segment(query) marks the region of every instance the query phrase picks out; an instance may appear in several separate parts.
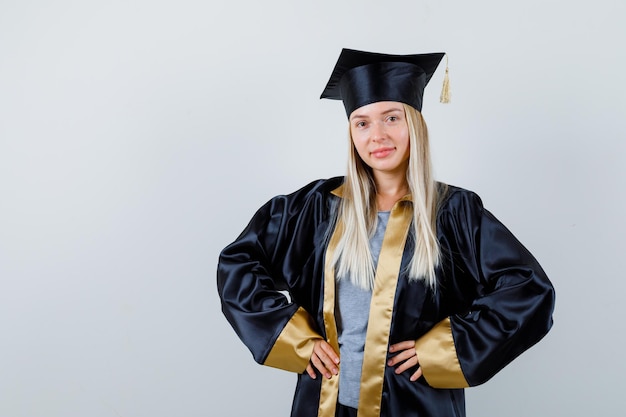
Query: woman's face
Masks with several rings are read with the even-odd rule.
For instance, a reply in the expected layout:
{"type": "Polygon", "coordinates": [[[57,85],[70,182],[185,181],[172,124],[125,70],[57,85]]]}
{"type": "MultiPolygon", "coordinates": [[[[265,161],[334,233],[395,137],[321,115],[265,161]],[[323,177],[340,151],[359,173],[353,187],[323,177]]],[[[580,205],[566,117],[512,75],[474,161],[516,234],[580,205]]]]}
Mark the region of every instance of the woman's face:
{"type": "Polygon", "coordinates": [[[404,109],[402,103],[385,101],[374,103],[360,107],[352,112],[349,119],[351,137],[356,150],[360,157],[373,171],[375,175],[386,174],[405,175],[408,163],[410,148],[409,132],[404,109]]]}

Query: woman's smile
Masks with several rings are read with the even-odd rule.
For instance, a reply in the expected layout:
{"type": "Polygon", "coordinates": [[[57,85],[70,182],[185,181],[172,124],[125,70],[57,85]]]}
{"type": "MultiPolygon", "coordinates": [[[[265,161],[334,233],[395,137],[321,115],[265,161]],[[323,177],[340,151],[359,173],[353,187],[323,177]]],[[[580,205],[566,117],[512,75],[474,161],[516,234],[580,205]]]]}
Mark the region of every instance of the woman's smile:
{"type": "Polygon", "coordinates": [[[380,159],[384,158],[388,156],[393,152],[395,151],[395,147],[382,147],[384,148],[379,148],[369,153],[375,158],[379,158],[380,159]]]}

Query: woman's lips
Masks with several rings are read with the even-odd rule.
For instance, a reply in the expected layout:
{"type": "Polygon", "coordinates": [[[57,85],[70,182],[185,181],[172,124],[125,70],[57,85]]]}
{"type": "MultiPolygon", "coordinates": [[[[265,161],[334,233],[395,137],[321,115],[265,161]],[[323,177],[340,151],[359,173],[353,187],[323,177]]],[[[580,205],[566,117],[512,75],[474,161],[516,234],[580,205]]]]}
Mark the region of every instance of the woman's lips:
{"type": "Polygon", "coordinates": [[[374,158],[383,158],[387,156],[393,152],[395,148],[391,147],[387,147],[383,148],[380,148],[375,150],[370,153],[374,158]]]}

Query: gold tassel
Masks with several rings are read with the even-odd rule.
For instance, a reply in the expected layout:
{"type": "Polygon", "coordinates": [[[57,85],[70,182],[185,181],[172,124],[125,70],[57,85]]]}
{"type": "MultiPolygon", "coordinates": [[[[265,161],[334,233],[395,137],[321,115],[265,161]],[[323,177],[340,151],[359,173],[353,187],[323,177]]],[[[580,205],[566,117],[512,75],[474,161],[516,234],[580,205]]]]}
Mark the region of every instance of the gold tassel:
{"type": "Polygon", "coordinates": [[[444,78],[443,85],[440,97],[440,102],[443,103],[449,103],[451,98],[450,87],[449,77],[448,64],[448,56],[446,53],[446,65],[445,74],[444,78]]]}

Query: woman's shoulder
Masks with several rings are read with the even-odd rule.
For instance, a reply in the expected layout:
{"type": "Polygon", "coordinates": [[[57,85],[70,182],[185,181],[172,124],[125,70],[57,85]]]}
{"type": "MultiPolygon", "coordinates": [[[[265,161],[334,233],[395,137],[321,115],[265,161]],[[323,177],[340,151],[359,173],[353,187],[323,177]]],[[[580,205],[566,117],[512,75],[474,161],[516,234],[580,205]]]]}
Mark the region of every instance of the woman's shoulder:
{"type": "Polygon", "coordinates": [[[334,198],[332,192],[341,186],[344,181],[344,177],[340,176],[326,179],[319,179],[312,181],[296,190],[285,194],[276,195],[269,200],[265,205],[274,206],[279,205],[281,206],[285,204],[294,208],[298,206],[308,205],[310,203],[314,201],[325,201],[331,198],[334,198]]]}
{"type": "Polygon", "coordinates": [[[326,179],[319,179],[312,181],[304,186],[295,191],[285,195],[283,197],[302,196],[309,196],[317,194],[323,196],[330,195],[332,191],[333,191],[342,185],[344,181],[344,176],[339,176],[326,179]]]}
{"type": "Polygon", "coordinates": [[[479,195],[474,191],[457,186],[440,182],[438,182],[437,187],[439,196],[438,209],[439,214],[450,213],[468,212],[483,211],[483,202],[479,195]]]}

